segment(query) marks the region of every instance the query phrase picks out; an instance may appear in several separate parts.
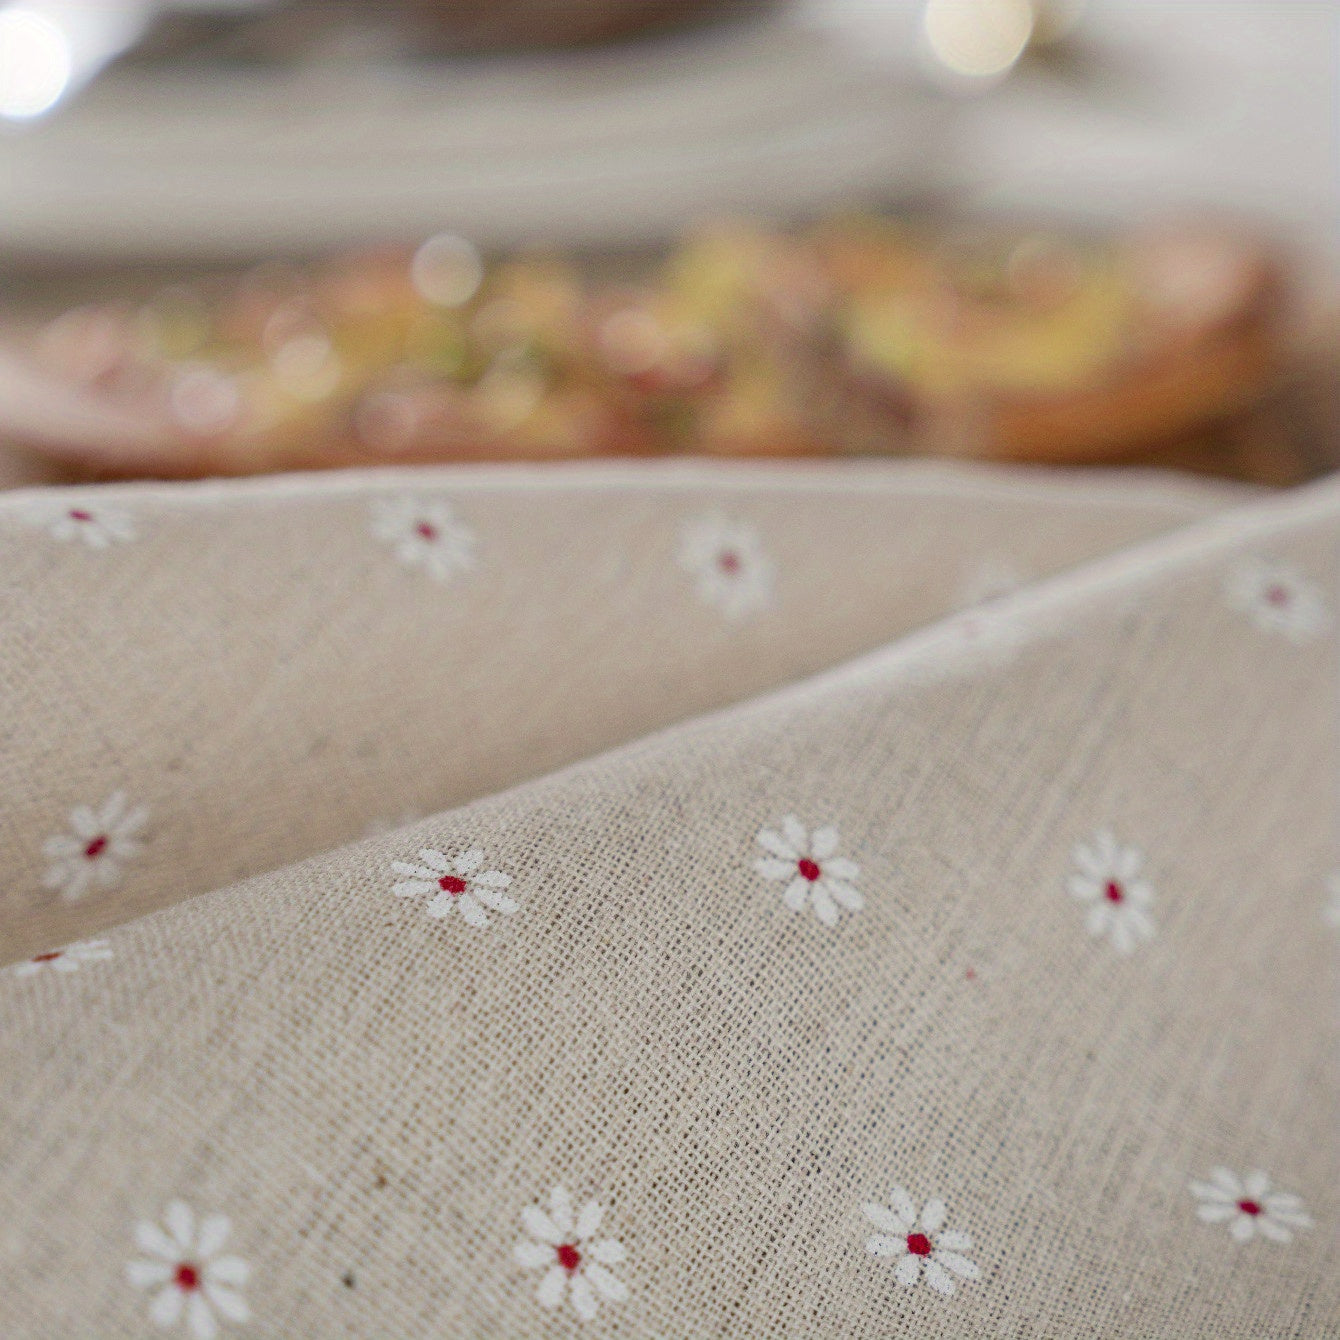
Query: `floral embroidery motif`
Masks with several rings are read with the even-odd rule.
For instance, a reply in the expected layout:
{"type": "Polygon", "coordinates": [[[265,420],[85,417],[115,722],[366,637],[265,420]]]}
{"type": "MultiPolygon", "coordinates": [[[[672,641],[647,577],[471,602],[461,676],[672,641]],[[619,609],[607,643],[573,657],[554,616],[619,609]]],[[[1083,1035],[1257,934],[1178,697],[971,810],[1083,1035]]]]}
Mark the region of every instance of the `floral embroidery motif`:
{"type": "Polygon", "coordinates": [[[490,923],[485,908],[509,915],[517,910],[517,903],[503,892],[512,882],[511,876],[496,870],[480,870],[485,858],[482,850],[474,848],[452,857],[434,849],[419,850],[420,865],[399,861],[392,862],[393,872],[406,878],[393,885],[392,892],[401,897],[433,894],[425,910],[430,917],[445,918],[458,905],[465,922],[476,927],[485,927],[490,923]]]}
{"type": "Polygon", "coordinates": [[[896,1186],[890,1194],[890,1208],[873,1202],[862,1206],[864,1215],[880,1231],[867,1239],[866,1248],[874,1256],[899,1258],[895,1273],[900,1285],[910,1288],[922,1280],[933,1289],[946,1296],[954,1294],[956,1287],[955,1275],[964,1280],[976,1280],[980,1273],[976,1264],[963,1254],[972,1250],[972,1240],[966,1233],[944,1229],[947,1212],[945,1204],[937,1199],[927,1200],[918,1217],[915,1203],[904,1189],[896,1186]]]}
{"type": "Polygon", "coordinates": [[[1313,640],[1329,626],[1331,620],[1321,588],[1289,564],[1247,557],[1230,572],[1225,589],[1226,598],[1232,607],[1246,614],[1261,631],[1283,635],[1298,645],[1313,640]]]}
{"type": "Polygon", "coordinates": [[[70,502],[54,497],[49,497],[33,503],[26,511],[25,518],[28,524],[46,529],[51,537],[62,542],[80,541],[91,549],[104,550],[116,543],[134,541],[137,533],[131,516],[124,512],[82,500],[70,502]]]}
{"type": "Polygon", "coordinates": [[[372,529],[376,538],[392,546],[398,560],[407,567],[421,567],[436,581],[447,581],[455,572],[471,570],[475,564],[475,537],[473,531],[456,517],[450,505],[443,500],[426,500],[409,497],[395,497],[375,500],[372,509],[372,529]]]}
{"type": "Polygon", "coordinates": [[[100,811],[81,805],[71,811],[69,821],[73,832],[54,835],[44,842],[43,853],[52,863],[43,876],[43,887],[58,890],[67,901],[84,897],[93,883],[105,889],[114,886],[121,877],[121,864],[138,856],[144,846],[139,834],[147,818],[147,810],[143,807],[127,811],[125,793],[117,792],[109,798],[100,811]]]}
{"type": "Polygon", "coordinates": [[[1142,942],[1152,938],[1156,929],[1148,912],[1153,900],[1153,889],[1139,874],[1144,857],[1137,849],[1119,846],[1111,832],[1105,830],[1096,834],[1090,843],[1079,843],[1073,848],[1072,858],[1077,870],[1069,876],[1066,886],[1071,896],[1087,907],[1086,928],[1092,937],[1108,937],[1120,953],[1129,954],[1142,942]]]}
{"type": "Polygon", "coordinates": [[[1228,1224],[1230,1237],[1238,1244],[1244,1244],[1259,1236],[1280,1244],[1291,1242],[1295,1232],[1310,1228],[1313,1222],[1305,1211],[1301,1198],[1294,1194],[1271,1190],[1270,1180],[1264,1172],[1253,1171],[1240,1178],[1226,1167],[1216,1167],[1211,1170],[1209,1182],[1190,1182],[1189,1189],[1199,1202],[1196,1212],[1199,1219],[1210,1224],[1228,1224]]]}
{"type": "Polygon", "coordinates": [[[773,597],[774,569],[754,528],[746,524],[731,522],[717,515],[688,522],[682,529],[678,561],[681,568],[694,579],[699,597],[732,621],[770,607],[773,597]]]}
{"type": "Polygon", "coordinates": [[[44,952],[14,966],[13,971],[16,976],[22,977],[41,973],[49,970],[67,974],[78,970],[83,964],[110,959],[114,955],[105,940],[91,940],[71,944],[58,949],[44,952]]]}
{"type": "Polygon", "coordinates": [[[758,833],[757,841],[770,855],[755,860],[755,868],[765,879],[788,882],[781,898],[790,911],[800,912],[809,901],[819,920],[826,926],[835,927],[839,918],[838,905],[854,913],[864,908],[864,899],[853,883],[859,874],[858,864],[835,855],[839,842],[838,830],[832,826],[819,827],[810,835],[794,814],[783,818],[780,832],[765,828],[758,833]]]}
{"type": "Polygon", "coordinates": [[[611,1238],[596,1239],[605,1212],[596,1201],[589,1201],[575,1217],[567,1191],[559,1185],[550,1192],[547,1211],[539,1205],[529,1206],[522,1211],[522,1223],[531,1240],[521,1239],[514,1248],[515,1259],[527,1270],[545,1269],[536,1292],[537,1301],[547,1310],[558,1307],[566,1292],[576,1313],[585,1321],[597,1315],[598,1297],[609,1302],[622,1302],[630,1296],[627,1286],[607,1269],[626,1260],[626,1251],[620,1242],[611,1238]]]}
{"type": "Polygon", "coordinates": [[[246,1284],[250,1273],[248,1263],[235,1256],[219,1254],[230,1233],[229,1219],[217,1214],[202,1218],[197,1232],[194,1213],[182,1201],[173,1201],[165,1211],[166,1233],[151,1221],[141,1221],[135,1227],[135,1242],[151,1259],[132,1260],[126,1267],[127,1280],[136,1288],[155,1291],[149,1305],[149,1317],[160,1328],[175,1326],[184,1315],[187,1328],[194,1340],[213,1340],[220,1332],[215,1312],[230,1322],[241,1324],[250,1320],[250,1310],[239,1289],[246,1284]]]}

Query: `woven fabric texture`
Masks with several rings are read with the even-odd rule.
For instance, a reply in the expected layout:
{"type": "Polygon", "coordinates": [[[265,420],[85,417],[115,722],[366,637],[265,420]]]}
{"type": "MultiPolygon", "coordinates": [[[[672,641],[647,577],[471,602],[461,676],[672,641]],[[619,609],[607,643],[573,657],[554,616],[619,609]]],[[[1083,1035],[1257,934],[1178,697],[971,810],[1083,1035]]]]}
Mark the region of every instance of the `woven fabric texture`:
{"type": "Polygon", "coordinates": [[[0,818],[0,963],[103,929],[135,915],[495,791],[685,718],[838,663],[967,604],[1182,523],[1237,498],[1238,489],[1109,479],[1077,485],[1055,477],[899,465],[848,470],[430,470],[197,486],[142,486],[0,495],[0,591],[7,638],[0,666],[1,777],[7,801],[0,818]],[[87,808],[83,847],[103,834],[102,813],[118,794],[143,846],[134,859],[68,869],[45,844],[78,837],[71,813],[87,808]],[[737,570],[712,574],[711,564],[733,556],[737,570]]]}
{"type": "Polygon", "coordinates": [[[15,941],[44,926],[29,870],[62,869],[46,899],[91,908],[91,927],[155,904],[172,906],[0,974],[0,1334],[10,1337],[296,1337],[849,1337],[1320,1340],[1340,1330],[1340,1156],[1334,850],[1340,485],[1229,509],[1215,491],[906,473],[774,478],[562,483],[435,474],[454,509],[368,517],[385,482],[95,494],[91,505],[165,547],[130,567],[130,539],[82,554],[116,560],[96,605],[59,551],[15,547],[12,616],[9,863],[15,941]],[[178,802],[130,783],[190,751],[180,725],[202,710],[204,683],[225,684],[234,714],[182,776],[178,802]],[[328,852],[378,811],[437,802],[456,807],[328,852]],[[913,632],[1014,571],[1028,578],[1110,555],[913,632]],[[32,831],[77,802],[89,808],[32,864],[32,831]],[[161,567],[173,552],[183,587],[219,590],[220,611],[194,612],[161,567]],[[320,853],[226,887],[230,848],[242,867],[320,853]],[[313,735],[329,735],[324,757],[292,767],[313,735]],[[50,666],[80,645],[97,670],[50,666]],[[463,518],[473,547],[443,544],[463,518]]]}

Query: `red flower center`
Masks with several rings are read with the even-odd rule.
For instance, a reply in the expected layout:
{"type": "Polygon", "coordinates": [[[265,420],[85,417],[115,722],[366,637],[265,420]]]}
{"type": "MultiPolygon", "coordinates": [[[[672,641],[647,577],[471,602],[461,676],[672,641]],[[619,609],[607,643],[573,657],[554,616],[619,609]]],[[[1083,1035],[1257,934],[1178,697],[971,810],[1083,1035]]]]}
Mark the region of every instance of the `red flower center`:
{"type": "Polygon", "coordinates": [[[438,882],[441,889],[455,897],[466,891],[467,885],[466,880],[456,875],[445,875],[438,882]]]}
{"type": "Polygon", "coordinates": [[[1289,592],[1283,586],[1275,585],[1267,589],[1266,599],[1271,605],[1282,606],[1289,604],[1289,592]]]}
{"type": "Polygon", "coordinates": [[[109,840],[106,835],[99,835],[90,841],[86,846],[83,855],[90,860],[95,860],[103,853],[107,846],[109,840]]]}
{"type": "Polygon", "coordinates": [[[930,1256],[932,1249],[931,1241],[924,1233],[912,1233],[907,1236],[907,1246],[908,1252],[916,1256],[930,1256]]]}
{"type": "Polygon", "coordinates": [[[813,882],[819,880],[821,873],[821,867],[810,858],[802,858],[797,864],[799,873],[807,880],[813,882]]]}
{"type": "Polygon", "coordinates": [[[187,1292],[197,1290],[200,1286],[199,1272],[193,1264],[183,1262],[178,1265],[174,1277],[174,1282],[179,1289],[187,1292]]]}
{"type": "Polygon", "coordinates": [[[718,565],[723,572],[730,574],[738,573],[741,567],[741,561],[739,555],[733,551],[723,551],[718,558],[718,565]]]}
{"type": "Polygon", "coordinates": [[[425,521],[426,522],[420,522],[415,526],[415,530],[418,535],[426,541],[433,542],[438,536],[438,532],[435,526],[425,521]]]}
{"type": "Polygon", "coordinates": [[[91,513],[82,509],[70,509],[69,514],[70,518],[80,522],[89,522],[94,519],[91,513]]]}
{"type": "Polygon", "coordinates": [[[1238,1202],[1238,1208],[1241,1212],[1250,1216],[1259,1216],[1262,1212],[1262,1207],[1258,1202],[1249,1199],[1245,1199],[1238,1202]]]}
{"type": "Polygon", "coordinates": [[[33,957],[32,962],[37,963],[44,963],[54,961],[62,956],[63,951],[49,951],[33,957]]]}
{"type": "Polygon", "coordinates": [[[1110,881],[1106,884],[1104,895],[1107,900],[1115,904],[1121,903],[1124,899],[1125,894],[1121,885],[1114,881],[1110,881]]]}
{"type": "Polygon", "coordinates": [[[568,1243],[560,1245],[556,1248],[556,1255],[558,1263],[564,1270],[570,1273],[577,1271],[581,1261],[581,1256],[575,1244],[568,1243]]]}

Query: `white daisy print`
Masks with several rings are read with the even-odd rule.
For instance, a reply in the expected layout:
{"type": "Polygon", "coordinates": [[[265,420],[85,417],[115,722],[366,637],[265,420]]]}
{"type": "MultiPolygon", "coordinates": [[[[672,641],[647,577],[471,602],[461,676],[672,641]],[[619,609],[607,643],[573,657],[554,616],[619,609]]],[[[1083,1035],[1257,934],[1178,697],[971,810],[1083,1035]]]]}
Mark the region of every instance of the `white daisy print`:
{"type": "Polygon", "coordinates": [[[473,568],[475,563],[475,539],[473,531],[455,515],[450,505],[444,500],[417,499],[412,497],[394,497],[375,500],[372,509],[372,529],[376,538],[392,546],[399,561],[407,567],[421,567],[435,580],[446,581],[455,573],[473,568]]]}
{"type": "Polygon", "coordinates": [[[1259,1236],[1273,1242],[1283,1244],[1291,1241],[1295,1232],[1310,1228],[1313,1222],[1306,1212],[1300,1196],[1271,1189],[1270,1180],[1264,1172],[1252,1171],[1241,1178],[1225,1167],[1214,1167],[1207,1182],[1192,1181],[1189,1185],[1190,1192],[1199,1202],[1196,1212],[1199,1219],[1209,1224],[1227,1224],[1230,1238],[1236,1243],[1244,1244],[1259,1236]]]}
{"type": "Polygon", "coordinates": [[[248,1264],[236,1256],[219,1254],[231,1232],[228,1218],[218,1214],[204,1216],[197,1227],[194,1214],[184,1202],[174,1200],[165,1211],[166,1232],[150,1221],[141,1221],[135,1228],[135,1244],[152,1259],[135,1259],[127,1264],[126,1276],[134,1287],[153,1291],[148,1310],[150,1318],[159,1328],[174,1327],[184,1318],[187,1331],[196,1340],[214,1340],[220,1330],[216,1315],[239,1325],[250,1320],[250,1310],[239,1289],[246,1284],[250,1272],[248,1264]]]}
{"type": "Polygon", "coordinates": [[[137,857],[144,846],[139,834],[147,818],[147,810],[143,807],[128,810],[125,793],[117,792],[109,798],[100,810],[80,805],[70,812],[69,821],[72,832],[54,835],[44,842],[43,853],[51,863],[43,878],[44,887],[59,890],[66,900],[76,900],[84,896],[93,884],[106,889],[113,886],[120,880],[122,864],[137,857]]]}
{"type": "Polygon", "coordinates": [[[1259,629],[1268,633],[1281,634],[1298,645],[1314,639],[1329,627],[1331,617],[1321,588],[1289,564],[1254,557],[1242,560],[1230,573],[1225,588],[1226,597],[1230,605],[1246,614],[1259,629]]]}
{"type": "Polygon", "coordinates": [[[599,1299],[618,1303],[630,1296],[627,1286],[608,1269],[625,1261],[627,1255],[621,1243],[611,1238],[597,1238],[605,1212],[596,1201],[590,1201],[575,1215],[567,1191],[559,1185],[550,1192],[547,1210],[539,1205],[527,1206],[522,1212],[522,1221],[529,1238],[520,1240],[513,1249],[516,1260],[528,1270],[545,1270],[536,1292],[537,1301],[546,1309],[558,1308],[566,1294],[578,1315],[589,1322],[596,1314],[599,1299]]]}
{"type": "Polygon", "coordinates": [[[1091,936],[1109,938],[1116,949],[1123,954],[1131,953],[1139,944],[1152,938],[1156,929],[1148,911],[1154,898],[1150,884],[1139,877],[1143,859],[1139,850],[1119,845],[1110,831],[1098,832],[1088,843],[1079,843],[1073,848],[1072,858],[1076,869],[1068,878],[1066,886],[1071,896],[1087,907],[1086,928],[1091,936]]]}
{"type": "Polygon", "coordinates": [[[91,940],[71,944],[61,948],[44,952],[14,966],[13,971],[16,976],[22,977],[50,971],[68,973],[76,971],[85,964],[112,958],[113,953],[105,940],[91,940]]]}
{"type": "Polygon", "coordinates": [[[753,527],[717,516],[711,516],[688,522],[682,529],[678,561],[681,568],[693,578],[700,598],[733,621],[770,607],[773,598],[774,569],[753,527]]]}
{"type": "Polygon", "coordinates": [[[116,543],[127,542],[136,539],[136,528],[130,515],[122,511],[79,499],[69,501],[51,496],[32,503],[26,510],[25,519],[28,524],[46,529],[52,538],[64,542],[81,542],[92,549],[104,550],[116,543]]]}
{"type": "Polygon", "coordinates": [[[512,883],[511,876],[496,870],[481,870],[485,855],[479,848],[472,848],[452,857],[434,849],[421,849],[418,854],[421,864],[398,861],[392,863],[393,871],[404,878],[393,885],[392,892],[401,897],[433,895],[426,908],[427,914],[435,918],[445,918],[458,906],[465,921],[474,927],[486,927],[490,922],[485,908],[509,915],[517,910],[517,903],[503,892],[512,883]]]}
{"type": "Polygon", "coordinates": [[[874,1256],[899,1258],[895,1273],[899,1284],[911,1288],[921,1280],[942,1295],[952,1295],[956,1288],[956,1278],[975,1281],[980,1273],[976,1264],[964,1254],[972,1250],[972,1241],[966,1233],[944,1229],[947,1213],[944,1201],[929,1199],[918,1214],[915,1202],[903,1188],[894,1187],[888,1207],[874,1202],[862,1206],[864,1215],[880,1231],[867,1239],[866,1248],[874,1256]]]}
{"type": "Polygon", "coordinates": [[[815,829],[811,835],[793,814],[783,818],[780,831],[765,828],[758,833],[757,841],[769,855],[755,860],[755,869],[766,879],[787,882],[781,899],[792,912],[799,912],[809,903],[820,921],[831,928],[838,923],[840,906],[854,913],[864,907],[864,899],[854,885],[860,871],[857,864],[836,854],[839,843],[838,829],[830,825],[815,829]]]}

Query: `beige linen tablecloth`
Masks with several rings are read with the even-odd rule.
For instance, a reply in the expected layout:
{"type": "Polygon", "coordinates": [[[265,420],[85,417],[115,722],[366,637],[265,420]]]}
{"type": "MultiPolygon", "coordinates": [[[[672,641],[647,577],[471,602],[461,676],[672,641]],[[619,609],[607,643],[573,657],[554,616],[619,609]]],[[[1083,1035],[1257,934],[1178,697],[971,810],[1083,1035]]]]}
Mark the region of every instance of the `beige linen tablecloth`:
{"type": "Polygon", "coordinates": [[[0,498],[5,617],[0,1027],[0,1336],[631,1337],[1326,1337],[1340,1330],[1340,1164],[1335,857],[1337,483],[1276,497],[1152,476],[1071,477],[894,465],[429,470],[216,484],[16,492],[0,498]]]}

